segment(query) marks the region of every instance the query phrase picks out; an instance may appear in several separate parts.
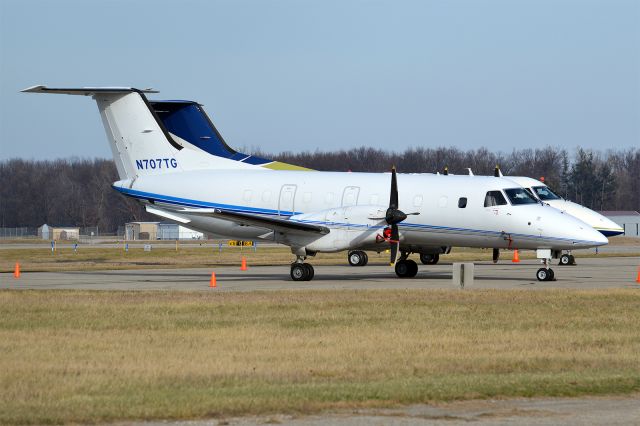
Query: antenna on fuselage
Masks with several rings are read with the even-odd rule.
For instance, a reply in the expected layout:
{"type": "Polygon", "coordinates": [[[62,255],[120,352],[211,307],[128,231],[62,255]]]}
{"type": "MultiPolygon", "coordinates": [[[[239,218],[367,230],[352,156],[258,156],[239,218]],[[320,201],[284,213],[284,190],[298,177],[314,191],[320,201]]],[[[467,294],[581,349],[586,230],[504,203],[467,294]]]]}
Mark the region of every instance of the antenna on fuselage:
{"type": "Polygon", "coordinates": [[[445,176],[449,174],[448,171],[448,166],[445,166],[443,171],[443,175],[445,175],[445,176]]]}
{"type": "Polygon", "coordinates": [[[499,165],[496,165],[494,171],[494,177],[503,177],[503,175],[500,169],[499,165]]]}

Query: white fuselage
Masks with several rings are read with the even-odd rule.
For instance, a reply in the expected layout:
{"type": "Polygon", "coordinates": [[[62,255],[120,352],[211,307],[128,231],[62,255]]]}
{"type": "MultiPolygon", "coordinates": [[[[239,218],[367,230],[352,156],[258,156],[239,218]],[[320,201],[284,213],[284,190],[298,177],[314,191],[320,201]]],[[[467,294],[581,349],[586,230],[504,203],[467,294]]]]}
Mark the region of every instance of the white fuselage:
{"type": "MultiPolygon", "coordinates": [[[[383,251],[388,245],[376,243],[376,237],[386,225],[383,216],[389,201],[390,174],[289,171],[215,170],[197,170],[150,176],[141,176],[132,183],[128,180],[116,182],[113,187],[126,195],[153,203],[158,208],[174,210],[192,228],[236,238],[270,239],[295,247],[304,247],[310,251],[335,251],[359,248],[383,251]],[[238,225],[225,220],[179,212],[183,208],[220,208],[322,225],[332,229],[328,235],[313,237],[267,233],[264,228],[238,225]]],[[[477,176],[444,176],[428,174],[399,174],[399,208],[406,213],[419,212],[399,224],[401,246],[411,248],[449,246],[509,248],[547,248],[557,250],[596,246],[608,243],[606,238],[585,223],[548,206],[535,204],[484,207],[486,192],[518,186],[505,179],[477,176]],[[459,203],[461,198],[466,198],[466,207],[459,207],[459,203]]]]}

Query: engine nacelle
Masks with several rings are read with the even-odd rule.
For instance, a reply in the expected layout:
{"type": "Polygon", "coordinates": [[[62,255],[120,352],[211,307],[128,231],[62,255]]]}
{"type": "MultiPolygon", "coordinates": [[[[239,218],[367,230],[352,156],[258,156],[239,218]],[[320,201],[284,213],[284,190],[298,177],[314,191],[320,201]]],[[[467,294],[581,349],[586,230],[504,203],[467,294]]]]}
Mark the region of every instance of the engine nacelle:
{"type": "Polygon", "coordinates": [[[330,209],[317,212],[298,215],[291,217],[292,220],[301,221],[307,223],[322,225],[330,228],[330,233],[305,244],[306,250],[326,252],[348,250],[376,244],[376,237],[387,224],[384,218],[386,211],[385,207],[368,205],[370,206],[353,206],[330,209]]]}

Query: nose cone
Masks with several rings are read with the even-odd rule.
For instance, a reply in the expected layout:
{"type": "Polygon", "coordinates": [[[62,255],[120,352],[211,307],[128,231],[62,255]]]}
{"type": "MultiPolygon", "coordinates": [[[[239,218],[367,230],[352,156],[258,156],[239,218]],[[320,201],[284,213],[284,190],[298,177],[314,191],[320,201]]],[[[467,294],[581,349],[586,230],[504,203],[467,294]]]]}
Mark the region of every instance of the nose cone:
{"type": "Polygon", "coordinates": [[[554,242],[552,248],[559,249],[570,249],[594,247],[608,244],[608,239],[601,233],[585,222],[568,214],[546,206],[547,210],[546,212],[547,221],[545,221],[542,231],[545,237],[554,242]]]}
{"type": "Polygon", "coordinates": [[[564,200],[550,200],[549,204],[554,207],[567,213],[581,220],[600,232],[605,236],[613,236],[623,234],[624,230],[621,226],[604,216],[594,211],[579,204],[564,200]]]}

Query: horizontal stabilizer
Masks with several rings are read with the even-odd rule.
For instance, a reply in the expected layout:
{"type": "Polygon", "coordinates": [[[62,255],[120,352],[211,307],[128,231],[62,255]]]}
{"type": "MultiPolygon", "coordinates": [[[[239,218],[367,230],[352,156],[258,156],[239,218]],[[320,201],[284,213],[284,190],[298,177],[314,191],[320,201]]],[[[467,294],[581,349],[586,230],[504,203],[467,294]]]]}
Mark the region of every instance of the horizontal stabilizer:
{"type": "Polygon", "coordinates": [[[78,95],[91,96],[97,93],[108,93],[112,94],[119,93],[128,93],[132,92],[145,93],[160,93],[150,88],[141,90],[128,87],[94,87],[72,88],[51,88],[41,85],[37,85],[22,90],[21,92],[30,93],[48,93],[59,94],[78,95]]]}
{"type": "Polygon", "coordinates": [[[330,232],[329,228],[322,226],[303,223],[288,219],[272,218],[246,213],[241,213],[227,210],[215,209],[186,209],[176,211],[177,213],[194,214],[220,218],[229,220],[240,225],[254,226],[277,230],[281,232],[285,232],[312,233],[325,235],[330,232]]]}

